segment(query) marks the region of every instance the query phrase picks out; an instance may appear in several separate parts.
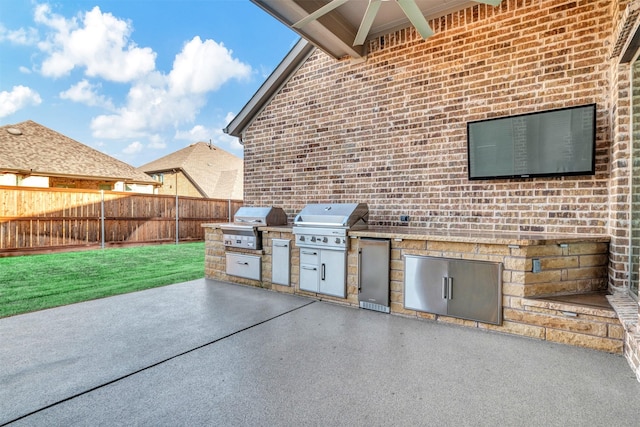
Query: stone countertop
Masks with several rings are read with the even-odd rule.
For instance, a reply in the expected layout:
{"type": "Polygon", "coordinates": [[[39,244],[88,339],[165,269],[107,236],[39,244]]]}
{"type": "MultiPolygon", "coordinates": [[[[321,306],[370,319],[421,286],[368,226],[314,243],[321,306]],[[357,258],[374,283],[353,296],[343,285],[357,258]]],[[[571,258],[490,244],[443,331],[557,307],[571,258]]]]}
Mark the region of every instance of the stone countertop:
{"type": "MultiPolygon", "coordinates": [[[[259,227],[260,232],[261,231],[284,232],[292,232],[292,225],[281,225],[279,226],[269,226],[259,227]]],[[[203,223],[200,227],[206,228],[210,228],[219,229],[223,225],[229,223],[203,223]]]]}
{"type": "Polygon", "coordinates": [[[528,233],[470,230],[450,230],[404,227],[369,227],[369,229],[350,231],[349,237],[366,237],[417,240],[423,240],[468,243],[501,244],[526,246],[580,242],[610,242],[610,237],[606,235],[556,234],[546,233],[528,233]]]}
{"type": "Polygon", "coordinates": [[[280,226],[272,226],[260,227],[259,229],[263,231],[275,232],[279,232],[292,233],[293,227],[294,226],[288,225],[282,225],[280,226]]]}
{"type": "MultiPolygon", "coordinates": [[[[467,243],[499,244],[527,246],[584,242],[583,243],[603,242],[608,243],[611,236],[603,235],[579,234],[526,233],[472,230],[450,230],[408,227],[377,227],[373,226],[366,229],[349,231],[348,236],[353,237],[363,237],[414,240],[437,241],[467,243]]],[[[259,227],[261,231],[280,232],[292,232],[293,226],[289,225],[275,226],[259,227]]],[[[220,228],[221,223],[212,223],[201,225],[204,227],[220,228]]]]}

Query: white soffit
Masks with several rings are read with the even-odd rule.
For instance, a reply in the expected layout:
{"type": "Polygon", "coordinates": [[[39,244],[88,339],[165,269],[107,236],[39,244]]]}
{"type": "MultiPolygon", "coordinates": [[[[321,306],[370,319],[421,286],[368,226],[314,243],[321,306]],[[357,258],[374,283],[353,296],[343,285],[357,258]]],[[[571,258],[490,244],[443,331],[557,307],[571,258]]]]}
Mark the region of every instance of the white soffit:
{"type": "Polygon", "coordinates": [[[429,37],[433,32],[428,24],[427,20],[438,18],[452,12],[485,3],[488,7],[499,6],[502,0],[329,0],[250,0],[254,3],[312,43],[332,56],[339,59],[348,56],[358,60],[366,55],[366,42],[387,33],[413,25],[424,38],[429,37]]]}

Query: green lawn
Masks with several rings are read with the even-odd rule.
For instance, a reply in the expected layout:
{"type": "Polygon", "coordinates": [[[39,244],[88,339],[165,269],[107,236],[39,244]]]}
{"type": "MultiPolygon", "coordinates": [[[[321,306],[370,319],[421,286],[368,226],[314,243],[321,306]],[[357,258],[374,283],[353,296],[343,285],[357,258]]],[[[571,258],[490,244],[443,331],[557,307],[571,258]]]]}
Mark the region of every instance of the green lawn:
{"type": "Polygon", "coordinates": [[[87,251],[0,258],[0,317],[4,317],[109,296],[192,280],[204,277],[204,242],[174,245],[161,245],[103,249],[87,251]]]}

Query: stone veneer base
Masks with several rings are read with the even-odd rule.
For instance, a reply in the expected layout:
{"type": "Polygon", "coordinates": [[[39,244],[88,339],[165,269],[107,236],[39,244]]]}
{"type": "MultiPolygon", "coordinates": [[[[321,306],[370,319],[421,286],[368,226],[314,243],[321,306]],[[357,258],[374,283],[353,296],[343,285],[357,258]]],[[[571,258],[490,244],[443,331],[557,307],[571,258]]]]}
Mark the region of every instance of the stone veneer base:
{"type": "Polygon", "coordinates": [[[350,246],[347,256],[347,297],[343,299],[299,290],[299,248],[291,244],[291,286],[283,286],[271,283],[272,259],[272,239],[286,239],[295,240],[290,227],[266,227],[263,231],[263,250],[255,251],[228,249],[234,252],[248,253],[262,256],[262,281],[257,281],[226,275],[225,270],[225,248],[222,242],[222,233],[212,225],[206,228],[206,244],[205,273],[207,278],[270,289],[278,292],[291,293],[358,307],[358,261],[359,237],[389,238],[391,242],[390,301],[391,314],[462,325],[621,354],[624,347],[625,331],[614,310],[548,300],[545,296],[582,293],[605,290],[607,286],[608,242],[602,238],[587,238],[555,239],[532,236],[516,240],[511,236],[482,236],[474,238],[469,236],[423,235],[417,233],[399,234],[394,230],[364,230],[350,233],[350,246]],[[406,254],[498,262],[503,263],[502,293],[503,305],[503,321],[501,325],[490,325],[479,322],[404,309],[404,265],[403,258],[406,254]],[[532,273],[532,259],[538,259],[543,269],[540,273],[532,273]]]}

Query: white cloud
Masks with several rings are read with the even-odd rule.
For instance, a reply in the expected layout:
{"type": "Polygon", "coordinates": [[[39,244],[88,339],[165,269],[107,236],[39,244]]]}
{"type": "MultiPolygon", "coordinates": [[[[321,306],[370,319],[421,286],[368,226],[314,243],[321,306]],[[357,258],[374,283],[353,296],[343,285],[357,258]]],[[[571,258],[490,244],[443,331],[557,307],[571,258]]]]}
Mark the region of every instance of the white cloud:
{"type": "Polygon", "coordinates": [[[127,147],[123,149],[123,153],[128,154],[134,154],[140,152],[144,149],[144,147],[142,143],[138,141],[135,141],[127,146],[127,147]]]}
{"type": "Polygon", "coordinates": [[[93,136],[98,138],[113,139],[119,139],[139,137],[146,137],[147,124],[144,120],[143,115],[136,111],[125,109],[120,109],[117,114],[107,115],[100,115],[92,119],[91,126],[93,136]]]}
{"type": "Polygon", "coordinates": [[[223,44],[219,44],[212,40],[206,40],[202,42],[200,38],[196,36],[184,46],[182,52],[177,55],[174,61],[172,70],[169,75],[171,92],[178,95],[187,94],[198,94],[216,90],[223,84],[231,79],[245,79],[251,76],[251,67],[232,57],[232,51],[225,48],[223,44]]]}
{"type": "Polygon", "coordinates": [[[101,85],[93,85],[86,80],[82,80],[82,81],[73,86],[66,91],[62,92],[59,94],[61,98],[85,104],[89,106],[97,106],[112,110],[114,109],[112,101],[104,96],[99,94],[98,91],[101,85]]]}
{"type": "Polygon", "coordinates": [[[24,74],[30,74],[33,72],[27,67],[23,66],[19,66],[19,71],[24,74]]]}
{"type": "MultiPolygon", "coordinates": [[[[198,36],[191,40],[175,58],[173,70],[167,75],[157,72],[150,73],[135,83],[128,92],[126,105],[118,109],[114,114],[97,116],[92,121],[91,126],[94,137],[115,139],[128,138],[139,138],[172,127],[176,129],[183,125],[194,121],[199,111],[207,102],[206,94],[216,90],[230,79],[242,79],[251,75],[251,67],[231,57],[230,51],[211,40],[201,41],[198,36]]],[[[206,141],[212,136],[207,136],[206,141]]]]}
{"type": "Polygon", "coordinates": [[[148,136],[153,133],[168,128],[174,127],[180,124],[193,121],[200,108],[206,104],[206,98],[202,95],[196,95],[175,97],[167,92],[166,85],[154,83],[140,82],[132,87],[128,92],[126,105],[118,109],[114,114],[97,116],[91,121],[91,126],[94,136],[102,138],[116,139],[148,136]]]}
{"type": "MultiPolygon", "coordinates": [[[[175,55],[171,70],[162,71],[155,69],[156,54],[150,47],[139,47],[132,39],[133,27],[131,22],[103,11],[98,7],[67,17],[57,14],[47,3],[35,6],[34,19],[42,36],[37,46],[41,53],[42,62],[32,68],[46,77],[57,78],[81,71],[87,77],[59,93],[60,98],[105,109],[105,113],[94,117],[91,121],[92,136],[101,140],[136,141],[120,153],[132,155],[143,149],[165,149],[169,142],[161,136],[173,131],[177,137],[195,141],[212,141],[217,145],[241,152],[237,139],[224,134],[221,130],[227,123],[220,123],[210,128],[194,123],[200,111],[207,103],[209,95],[231,80],[250,79],[253,73],[251,66],[234,57],[233,52],[222,43],[196,36],[184,43],[182,50],[175,55]],[[127,84],[128,91],[125,99],[107,96],[102,84],[107,81],[127,84]]],[[[15,40],[30,40],[27,35],[37,33],[24,30],[13,35],[15,40]]],[[[9,32],[0,27],[0,37],[7,39],[9,32]]],[[[30,72],[24,66],[22,72],[30,72]]]]}
{"type": "Polygon", "coordinates": [[[156,54],[149,48],[141,48],[129,40],[132,30],[130,22],[118,19],[109,13],[102,13],[99,7],[95,7],[90,11],[68,20],[61,16],[52,13],[48,5],[37,5],[35,15],[35,21],[54,30],[45,41],[38,43],[39,48],[49,56],[42,63],[41,74],[51,77],[65,76],[77,67],[84,68],[87,76],[98,77],[117,82],[127,82],[132,81],[154,70],[156,54]]]}
{"type": "Polygon", "coordinates": [[[192,129],[185,131],[177,131],[175,134],[175,138],[185,140],[192,142],[208,142],[212,136],[212,132],[208,129],[201,125],[195,125],[192,129]]]}
{"type": "Polygon", "coordinates": [[[149,143],[147,144],[147,148],[159,150],[163,149],[167,147],[166,143],[160,135],[153,135],[149,137],[149,143]]]}
{"type": "Polygon", "coordinates": [[[21,28],[17,30],[9,30],[0,23],[0,42],[6,41],[18,45],[35,45],[38,40],[38,34],[36,29],[32,28],[25,29],[21,28]]]}
{"type": "Polygon", "coordinates": [[[5,91],[0,91],[0,117],[4,117],[30,105],[39,105],[42,101],[40,95],[29,87],[20,85],[13,87],[11,92],[5,91]]]}

